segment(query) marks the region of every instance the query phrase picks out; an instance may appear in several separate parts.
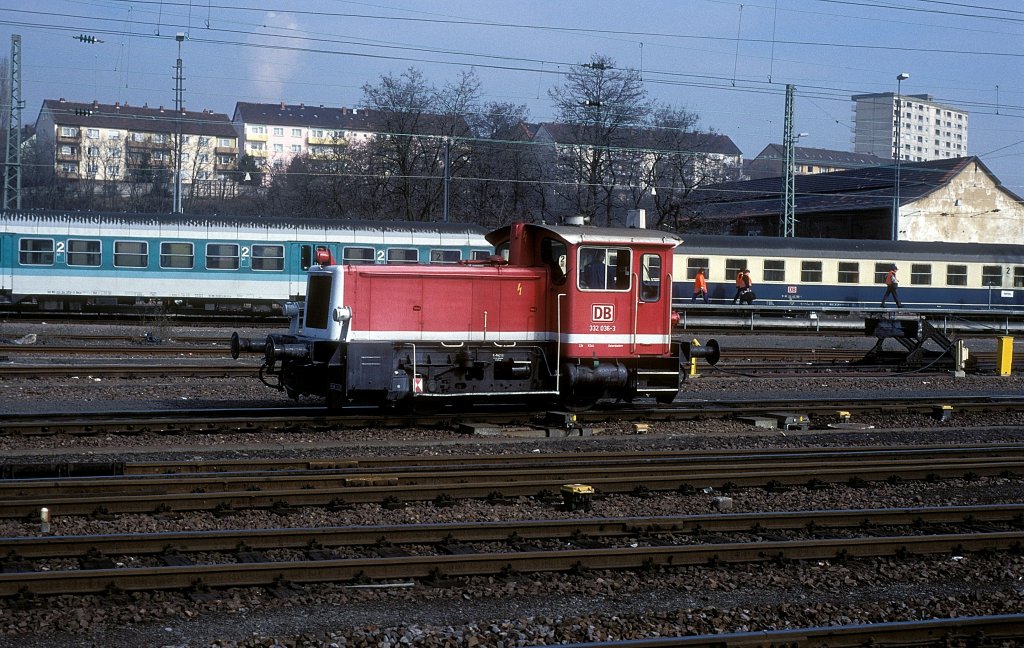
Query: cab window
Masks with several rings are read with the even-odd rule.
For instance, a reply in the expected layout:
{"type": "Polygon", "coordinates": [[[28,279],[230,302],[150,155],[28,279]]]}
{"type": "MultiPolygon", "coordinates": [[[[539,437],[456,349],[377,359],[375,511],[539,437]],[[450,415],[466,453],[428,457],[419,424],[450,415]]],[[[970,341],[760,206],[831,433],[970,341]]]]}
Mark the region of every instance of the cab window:
{"type": "Polygon", "coordinates": [[[654,302],[660,299],[661,291],[662,269],[661,257],[656,254],[643,254],[641,264],[641,283],[640,300],[646,302],[654,302]]]}
{"type": "Polygon", "coordinates": [[[578,269],[579,267],[578,284],[581,290],[595,290],[624,291],[630,289],[630,249],[620,248],[589,246],[580,246],[578,269]]]}

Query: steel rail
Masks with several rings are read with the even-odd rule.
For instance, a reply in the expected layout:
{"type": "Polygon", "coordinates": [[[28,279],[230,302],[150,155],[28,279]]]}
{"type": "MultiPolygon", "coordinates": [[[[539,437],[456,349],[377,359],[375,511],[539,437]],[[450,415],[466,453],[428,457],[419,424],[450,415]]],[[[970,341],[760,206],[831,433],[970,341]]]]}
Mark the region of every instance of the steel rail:
{"type": "Polygon", "coordinates": [[[584,643],[558,644],[562,648],[748,648],[826,646],[830,648],[864,648],[870,646],[906,646],[944,648],[964,641],[963,645],[1016,645],[1024,636],[1024,615],[1019,614],[949,618],[834,626],[819,626],[794,629],[651,638],[617,641],[600,641],[584,643]]]}
{"type": "Polygon", "coordinates": [[[89,555],[132,555],[177,554],[201,552],[233,552],[244,546],[247,551],[380,546],[383,540],[387,545],[492,542],[520,543],[539,540],[648,538],[660,535],[690,535],[699,539],[707,534],[794,531],[816,534],[839,529],[903,526],[912,526],[924,535],[924,525],[974,525],[1002,523],[1024,528],[1024,504],[989,504],[960,506],[738,513],[702,515],[435,523],[427,524],[284,528],[179,532],[18,537],[0,538],[0,556],[16,556],[18,561],[50,558],[79,558],[89,555]]]}
{"type": "Polygon", "coordinates": [[[1024,531],[920,536],[898,536],[716,544],[610,548],[341,559],[101,569],[52,572],[0,573],[0,597],[27,595],[82,594],[109,591],[143,591],[205,587],[236,587],[369,580],[444,578],[494,575],[513,572],[526,573],[563,572],[576,569],[613,570],[662,568],[713,563],[757,563],[784,560],[842,560],[867,557],[921,555],[1014,550],[1024,542],[1024,531]]]}
{"type": "Polygon", "coordinates": [[[226,342],[221,346],[205,346],[177,344],[173,345],[139,343],[138,345],[122,346],[89,346],[60,344],[30,345],[0,344],[0,355],[34,356],[49,355],[64,357],[73,355],[106,356],[116,359],[127,356],[134,357],[142,355],[165,356],[214,356],[224,360],[229,352],[226,342]]]}

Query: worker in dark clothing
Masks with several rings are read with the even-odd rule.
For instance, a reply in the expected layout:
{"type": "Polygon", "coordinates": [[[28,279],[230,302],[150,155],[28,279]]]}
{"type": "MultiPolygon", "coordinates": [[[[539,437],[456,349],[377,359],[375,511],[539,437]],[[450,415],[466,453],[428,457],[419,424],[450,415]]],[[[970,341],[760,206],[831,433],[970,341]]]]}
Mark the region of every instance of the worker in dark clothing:
{"type": "Polygon", "coordinates": [[[704,303],[709,303],[707,284],[705,276],[705,268],[700,268],[695,276],[693,290],[693,301],[696,302],[698,298],[702,298],[704,303]]]}
{"type": "Polygon", "coordinates": [[[896,304],[897,308],[901,308],[902,305],[897,292],[898,286],[897,269],[898,271],[897,265],[892,265],[885,279],[886,286],[886,291],[882,298],[881,305],[884,309],[886,300],[891,294],[896,304]]]}
{"type": "Polygon", "coordinates": [[[583,249],[584,258],[581,264],[580,273],[580,286],[583,288],[604,290],[608,287],[607,268],[605,261],[605,251],[602,249],[583,249]]]}
{"type": "Polygon", "coordinates": [[[744,268],[741,272],[737,273],[736,278],[736,293],[733,300],[733,305],[742,300],[749,303],[750,300],[742,299],[747,292],[751,290],[752,284],[749,273],[749,269],[744,268]]]}

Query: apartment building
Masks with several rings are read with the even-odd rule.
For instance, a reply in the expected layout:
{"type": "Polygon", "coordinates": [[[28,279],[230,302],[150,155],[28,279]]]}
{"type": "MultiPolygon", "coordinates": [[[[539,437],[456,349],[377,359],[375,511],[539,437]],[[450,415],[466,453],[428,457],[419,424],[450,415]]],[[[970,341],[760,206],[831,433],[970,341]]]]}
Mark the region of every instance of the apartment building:
{"type": "Polygon", "coordinates": [[[968,112],[933,101],[933,97],[927,94],[911,95],[898,95],[894,93],[852,95],[855,128],[854,152],[874,155],[890,160],[894,160],[894,150],[899,149],[901,160],[915,162],[968,156],[968,112]]]}
{"type": "Polygon", "coordinates": [[[321,106],[237,102],[232,121],[240,142],[241,154],[253,157],[266,167],[284,169],[295,156],[331,156],[340,148],[366,141],[373,137],[375,120],[371,111],[345,107],[335,108],[321,106]]]}
{"type": "Polygon", "coordinates": [[[233,182],[232,172],[237,169],[238,145],[236,134],[226,114],[204,110],[200,112],[183,110],[179,115],[172,109],[129,106],[118,102],[112,104],[72,102],[62,99],[44,101],[35,125],[40,148],[50,156],[57,176],[66,179],[129,182],[150,181],[158,175],[169,179],[174,170],[179,133],[181,138],[182,183],[186,185],[211,181],[233,182]]]}

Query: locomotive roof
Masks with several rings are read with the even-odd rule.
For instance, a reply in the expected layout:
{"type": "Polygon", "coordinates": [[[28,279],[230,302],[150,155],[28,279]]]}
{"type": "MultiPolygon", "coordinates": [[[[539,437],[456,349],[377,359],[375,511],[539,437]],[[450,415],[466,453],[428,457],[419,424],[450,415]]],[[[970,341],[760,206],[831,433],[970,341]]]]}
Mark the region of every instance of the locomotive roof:
{"type": "Polygon", "coordinates": [[[760,256],[774,255],[807,258],[867,258],[871,259],[927,257],[932,260],[941,259],[969,261],[1004,259],[1019,263],[1024,261],[1024,246],[1008,244],[900,241],[865,239],[807,238],[760,236],[684,235],[683,243],[676,251],[680,254],[750,254],[760,256]]]}
{"type": "Polygon", "coordinates": [[[0,213],[0,230],[13,224],[49,223],[182,226],[191,227],[310,230],[356,230],[378,232],[405,232],[472,235],[481,237],[488,231],[481,226],[465,223],[442,223],[407,221],[377,221],[361,219],[335,219],[202,215],[104,212],[80,212],[43,210],[17,211],[10,210],[0,213]]]}
{"type": "MultiPolygon", "coordinates": [[[[681,239],[675,234],[661,231],[637,228],[606,228],[590,226],[579,226],[549,225],[541,223],[528,223],[527,227],[545,230],[561,238],[570,244],[593,243],[659,243],[674,247],[680,243],[681,239]]],[[[507,226],[494,231],[487,235],[487,240],[492,243],[509,238],[511,226],[507,226]]]]}

